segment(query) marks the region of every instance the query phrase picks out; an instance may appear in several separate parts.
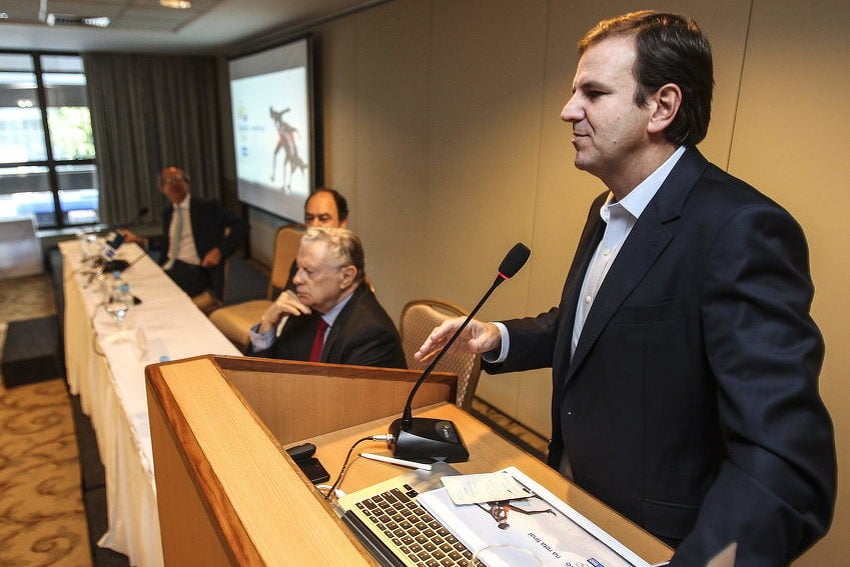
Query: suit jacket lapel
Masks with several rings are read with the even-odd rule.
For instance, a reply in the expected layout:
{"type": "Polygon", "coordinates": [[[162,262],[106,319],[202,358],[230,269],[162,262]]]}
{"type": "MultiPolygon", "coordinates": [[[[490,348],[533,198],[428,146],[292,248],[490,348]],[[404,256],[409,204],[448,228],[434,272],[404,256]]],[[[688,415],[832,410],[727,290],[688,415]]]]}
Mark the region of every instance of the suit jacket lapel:
{"type": "Polygon", "coordinates": [[[352,313],[357,302],[366,288],[362,282],[353,293],[351,298],[340,312],[329,332],[323,348],[322,361],[337,360],[331,355],[339,339],[340,335],[352,313]]]}
{"type": "MultiPolygon", "coordinates": [[[[696,149],[690,148],[684,154],[641,215],[628,237],[604,281],[589,313],[566,376],[561,384],[562,388],[576,372],[611,319],[672,239],[675,234],[665,225],[680,216],[688,194],[707,165],[706,161],[696,149]]],[[[571,335],[575,311],[576,291],[570,299],[573,317],[561,323],[561,335],[571,335]]],[[[573,284],[579,290],[586,270],[581,270],[573,284]]],[[[592,254],[592,247],[586,254],[592,254]]]]}
{"type": "Polygon", "coordinates": [[[593,202],[571,266],[563,289],[559,311],[559,331],[557,336],[553,358],[553,369],[564,368],[569,364],[572,332],[577,307],[578,295],[581,289],[583,279],[588,267],[594,251],[603,237],[605,225],[599,214],[599,209],[607,197],[607,192],[597,197],[593,202]]]}
{"type": "Polygon", "coordinates": [[[573,375],[615,313],[670,241],[673,236],[661,224],[653,207],[648,206],[634,227],[604,280],[583,327],[581,335],[571,362],[567,380],[573,375]]]}

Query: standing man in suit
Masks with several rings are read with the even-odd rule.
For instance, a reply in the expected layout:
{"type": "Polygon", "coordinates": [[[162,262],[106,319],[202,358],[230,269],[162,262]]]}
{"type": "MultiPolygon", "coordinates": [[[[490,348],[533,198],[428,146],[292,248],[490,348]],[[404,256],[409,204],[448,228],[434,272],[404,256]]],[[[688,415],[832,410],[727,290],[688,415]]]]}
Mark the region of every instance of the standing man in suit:
{"type": "MultiPolygon", "coordinates": [[[[708,162],[695,147],[708,129],[713,83],[711,46],[691,18],[645,10],[600,22],[579,43],[580,58],[571,96],[560,117],[572,125],[575,166],[600,178],[609,190],[593,202],[558,307],[534,317],[497,323],[472,322],[457,344],[483,355],[489,373],[553,367],[552,436],[548,463],[630,519],[677,548],[671,566],[700,566],[734,542],[737,546],[737,565],[786,566],[829,529],[836,492],[836,467],[833,428],[816,386],[825,346],[809,311],[813,294],[806,241],[799,224],[775,202],[708,162]]],[[[440,348],[463,320],[453,320],[435,329],[416,355],[422,359],[440,348]]]]}
{"type": "Polygon", "coordinates": [[[398,333],[392,320],[378,302],[369,286],[365,283],[365,260],[361,242],[350,230],[338,228],[312,227],[303,236],[296,260],[298,269],[293,280],[294,292],[273,303],[251,331],[251,344],[248,355],[273,358],[395,368],[406,368],[405,361],[398,333]],[[275,330],[283,317],[288,317],[279,336],[275,338],[275,330]]]}
{"type": "Polygon", "coordinates": [[[190,194],[189,177],[182,168],[170,166],[160,171],[160,189],[170,202],[163,212],[163,237],[157,244],[124,230],[126,241],[139,243],[148,248],[160,248],[160,262],[168,275],[192,298],[199,297],[212,290],[220,301],[224,286],[224,259],[233,253],[248,234],[249,226],[245,221],[223,207],[218,201],[193,198],[190,194]]]}

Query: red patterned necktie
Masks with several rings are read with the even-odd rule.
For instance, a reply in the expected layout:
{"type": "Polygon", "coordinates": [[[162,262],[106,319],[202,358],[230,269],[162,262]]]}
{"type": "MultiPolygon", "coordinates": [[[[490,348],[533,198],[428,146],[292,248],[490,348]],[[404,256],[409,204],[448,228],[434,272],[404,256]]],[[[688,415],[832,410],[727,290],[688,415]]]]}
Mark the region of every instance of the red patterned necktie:
{"type": "Polygon", "coordinates": [[[324,319],[320,317],[318,320],[314,341],[310,352],[309,361],[312,362],[319,362],[320,360],[324,344],[325,332],[328,326],[324,319]]]}

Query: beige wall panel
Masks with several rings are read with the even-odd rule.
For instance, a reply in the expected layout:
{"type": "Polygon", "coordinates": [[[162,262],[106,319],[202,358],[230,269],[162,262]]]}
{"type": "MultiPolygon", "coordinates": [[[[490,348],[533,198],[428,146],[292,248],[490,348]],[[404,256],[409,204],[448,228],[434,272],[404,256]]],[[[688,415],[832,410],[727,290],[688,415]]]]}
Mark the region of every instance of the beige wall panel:
{"type": "MultiPolygon", "coordinates": [[[[826,356],[820,382],[822,394],[834,420],[839,457],[839,471],[850,471],[850,399],[847,382],[850,353],[847,325],[847,290],[850,286],[850,235],[844,223],[833,215],[850,209],[850,133],[850,72],[850,6],[846,2],[797,0],[779,3],[763,0],[755,1],[730,167],[731,172],[757,187],[791,211],[806,231],[816,292],[812,311],[826,342],[826,356]]],[[[839,494],[835,520],[828,536],[794,565],[842,565],[847,563],[846,535],[850,530],[850,483],[846,474],[839,474],[839,494]]]]}
{"type": "Polygon", "coordinates": [[[367,272],[376,287],[379,299],[393,319],[397,320],[406,301],[431,295],[422,281],[423,266],[418,252],[424,248],[428,229],[425,225],[428,190],[427,186],[428,72],[430,6],[427,2],[405,0],[382,5],[357,16],[356,96],[357,102],[353,151],[356,167],[355,184],[356,204],[354,227],[363,240],[366,252],[367,272]]]}
{"type": "Polygon", "coordinates": [[[702,2],[698,0],[670,2],[670,9],[689,14],[695,18],[711,42],[714,67],[715,86],[712,104],[711,120],[707,136],[699,145],[700,151],[711,161],[723,169],[727,169],[736,116],[740,84],[748,31],[750,3],[737,0],[727,0],[712,2],[702,2]]]}
{"type": "Polygon", "coordinates": [[[354,147],[355,143],[355,126],[357,102],[356,93],[356,17],[333,21],[316,31],[316,48],[317,70],[319,74],[318,103],[322,113],[323,129],[324,185],[338,190],[346,196],[351,212],[351,222],[357,222],[357,212],[354,191],[354,182],[356,171],[354,147]]]}
{"type": "MultiPolygon", "coordinates": [[[[426,256],[432,269],[428,276],[434,291],[471,309],[493,280],[499,263],[508,249],[518,241],[529,241],[533,219],[533,194],[536,177],[544,42],[538,31],[545,26],[545,5],[537,2],[476,0],[463,2],[435,1],[434,6],[431,69],[432,78],[429,130],[429,181],[428,232],[431,238],[426,256]]],[[[523,271],[499,290],[481,313],[486,316],[502,316],[516,312],[516,304],[524,302],[527,271],[523,271]]]]}
{"type": "MultiPolygon", "coordinates": [[[[530,246],[539,148],[540,111],[545,49],[546,2],[476,0],[462,2],[434,1],[430,134],[428,233],[434,238],[425,254],[431,269],[425,277],[434,293],[471,309],[495,278],[497,268],[505,253],[519,240],[530,246]]],[[[502,318],[525,312],[529,267],[499,289],[479,314],[484,318],[502,318]]],[[[496,406],[515,411],[520,379],[515,374],[492,378],[484,375],[477,392],[496,406]]]]}

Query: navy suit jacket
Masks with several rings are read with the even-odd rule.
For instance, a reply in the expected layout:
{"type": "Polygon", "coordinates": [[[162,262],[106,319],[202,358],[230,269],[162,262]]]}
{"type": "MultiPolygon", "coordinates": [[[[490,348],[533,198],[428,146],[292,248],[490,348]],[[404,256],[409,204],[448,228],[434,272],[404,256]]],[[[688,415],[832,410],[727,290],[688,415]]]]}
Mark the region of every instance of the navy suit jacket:
{"type": "Polygon", "coordinates": [[[823,357],[823,341],[808,313],[814,289],[809,274],[807,246],[801,228],[785,210],[749,186],[706,161],[696,149],[688,148],[636,223],[605,278],[587,318],[574,355],[569,352],[578,295],[588,263],[605,230],[598,212],[607,195],[601,195],[592,206],[558,307],[536,317],[505,322],[510,333],[510,353],[504,363],[484,367],[494,373],[553,366],[552,437],[549,462],[556,469],[565,451],[576,483],[657,536],[678,547],[672,565],[701,565],[731,542],[737,542],[737,565],[786,565],[825,532],[830,524],[836,489],[836,465],[832,424],[818,393],[817,380],[823,357]]]}
{"type": "MultiPolygon", "coordinates": [[[[248,223],[239,217],[215,200],[207,200],[192,196],[189,210],[193,236],[197,252],[201,260],[212,249],[218,247],[224,259],[232,255],[247,236],[249,229],[248,223]]],[[[163,240],[160,246],[160,264],[165,264],[170,246],[169,229],[174,211],[173,204],[169,204],[163,211],[163,240]]],[[[222,298],[225,278],[225,265],[223,261],[219,265],[208,269],[210,287],[222,298]]]]}
{"type": "MultiPolygon", "coordinates": [[[[326,339],[319,362],[392,368],[407,368],[398,332],[392,320],[379,303],[369,286],[361,283],[338,315],[326,339]]],[[[304,361],[308,360],[320,314],[314,311],[309,316],[289,317],[280,335],[270,348],[257,352],[249,351],[249,355],[262,357],[304,361]]]]}

